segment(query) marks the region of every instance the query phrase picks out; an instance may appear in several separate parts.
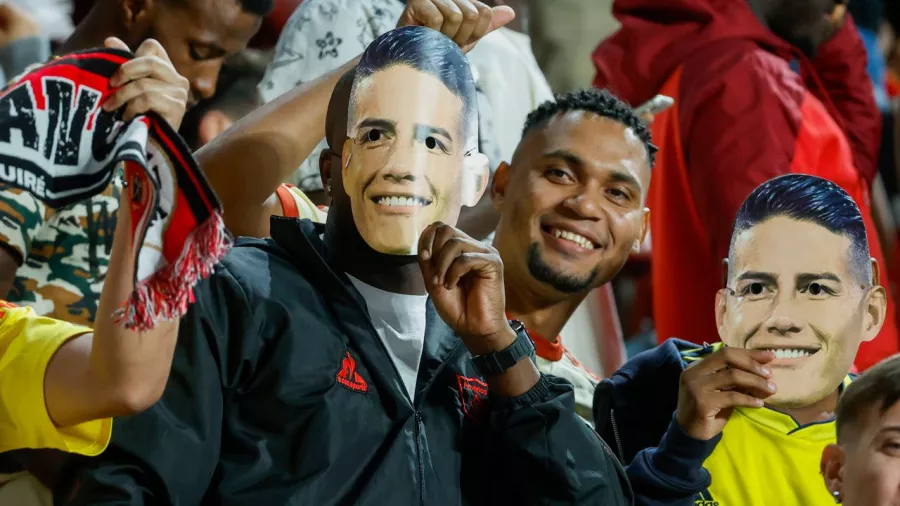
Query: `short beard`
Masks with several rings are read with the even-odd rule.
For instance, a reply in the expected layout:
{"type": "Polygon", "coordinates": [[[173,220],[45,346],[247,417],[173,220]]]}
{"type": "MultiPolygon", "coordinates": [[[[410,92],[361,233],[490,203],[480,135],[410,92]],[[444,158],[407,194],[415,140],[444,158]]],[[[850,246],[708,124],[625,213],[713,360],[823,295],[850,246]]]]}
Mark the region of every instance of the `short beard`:
{"type": "Polygon", "coordinates": [[[598,274],[598,268],[593,269],[586,277],[578,277],[556,271],[541,258],[539,244],[536,242],[531,244],[528,254],[528,267],[531,274],[534,278],[543,283],[548,284],[557,290],[564,293],[579,293],[588,290],[592,285],[598,274]]]}

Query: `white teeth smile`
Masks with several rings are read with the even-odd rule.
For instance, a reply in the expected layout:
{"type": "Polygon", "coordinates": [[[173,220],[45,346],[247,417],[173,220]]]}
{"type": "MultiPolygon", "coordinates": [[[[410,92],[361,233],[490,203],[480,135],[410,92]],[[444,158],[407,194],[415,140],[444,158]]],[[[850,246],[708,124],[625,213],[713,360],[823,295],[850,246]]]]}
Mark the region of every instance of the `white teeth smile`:
{"type": "Polygon", "coordinates": [[[554,236],[574,243],[586,249],[593,250],[594,246],[593,242],[579,234],[554,228],[550,230],[554,236]]]}
{"type": "Polygon", "coordinates": [[[411,206],[424,207],[430,204],[430,202],[424,199],[412,196],[391,196],[389,197],[379,197],[374,199],[375,203],[380,205],[391,206],[406,207],[411,206]]]}
{"type": "Polygon", "coordinates": [[[799,349],[769,349],[764,351],[772,351],[775,355],[776,359],[805,358],[816,352],[810,352],[809,350],[799,349]]]}

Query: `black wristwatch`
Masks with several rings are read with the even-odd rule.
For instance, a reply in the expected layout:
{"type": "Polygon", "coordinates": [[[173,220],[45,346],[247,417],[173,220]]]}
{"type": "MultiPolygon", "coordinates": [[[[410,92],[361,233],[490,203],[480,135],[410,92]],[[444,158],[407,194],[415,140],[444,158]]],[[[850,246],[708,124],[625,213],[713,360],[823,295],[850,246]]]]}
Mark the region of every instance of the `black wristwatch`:
{"type": "Polygon", "coordinates": [[[474,356],[471,358],[473,366],[483,376],[496,376],[503,373],[524,358],[531,356],[534,352],[534,346],[523,324],[517,320],[509,321],[510,327],[516,332],[516,340],[509,346],[503,350],[485,355],[474,356]]]}

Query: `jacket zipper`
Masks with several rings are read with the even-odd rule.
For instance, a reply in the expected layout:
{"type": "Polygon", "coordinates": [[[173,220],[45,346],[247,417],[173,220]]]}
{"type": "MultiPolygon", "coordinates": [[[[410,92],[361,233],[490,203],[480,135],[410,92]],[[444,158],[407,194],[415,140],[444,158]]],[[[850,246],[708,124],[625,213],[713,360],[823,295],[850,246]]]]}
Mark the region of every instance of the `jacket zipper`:
{"type": "Polygon", "coordinates": [[[425,506],[425,484],[424,467],[421,443],[421,434],[420,427],[422,423],[422,418],[419,410],[414,411],[416,425],[415,429],[416,445],[416,449],[418,464],[420,491],[420,500],[422,505],[425,506]]]}
{"type": "Polygon", "coordinates": [[[624,453],[619,434],[615,417],[614,411],[611,407],[610,412],[610,419],[613,431],[614,438],[616,445],[616,449],[619,455],[618,460],[623,464],[621,465],[626,465],[624,458],[624,453]]]}
{"type": "MultiPolygon", "coordinates": [[[[621,458],[616,456],[614,452],[609,447],[606,442],[598,433],[594,432],[601,444],[606,454],[612,458],[612,464],[621,471],[621,475],[625,478],[624,483],[629,495],[633,500],[634,494],[633,489],[630,482],[627,477],[627,473],[625,469],[625,465],[621,458]]],[[[618,438],[617,440],[617,445],[619,445],[618,438]]],[[[616,432],[614,427],[614,433],[616,432]]]]}

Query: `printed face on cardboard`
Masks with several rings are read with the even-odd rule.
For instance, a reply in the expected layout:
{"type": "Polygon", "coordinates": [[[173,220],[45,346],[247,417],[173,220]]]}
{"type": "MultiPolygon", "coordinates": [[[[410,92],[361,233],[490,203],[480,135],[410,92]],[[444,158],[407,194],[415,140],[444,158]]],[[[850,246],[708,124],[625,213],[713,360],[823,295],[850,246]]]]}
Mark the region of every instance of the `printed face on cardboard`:
{"type": "Polygon", "coordinates": [[[727,288],[719,292],[717,299],[717,320],[720,336],[726,345],[742,348],[774,350],[777,358],[770,364],[777,393],[765,401],[772,406],[789,408],[808,406],[823,399],[836,390],[850,370],[861,342],[874,338],[884,319],[883,290],[862,279],[852,260],[850,239],[814,223],[781,216],[768,219],[738,234],[734,242],[727,288]]]}
{"type": "Polygon", "coordinates": [[[377,252],[395,255],[414,255],[420,234],[428,225],[437,221],[455,225],[462,205],[474,205],[484,190],[487,178],[487,159],[477,151],[477,119],[474,101],[474,85],[464,57],[448,38],[446,48],[459,54],[434,54],[434,48],[422,48],[422,52],[396,50],[405,43],[414,46],[425,28],[416,27],[405,40],[402,33],[386,34],[401,39],[393,44],[380,44],[377,39],[364,55],[353,86],[348,118],[348,131],[342,154],[342,171],[344,188],[350,200],[354,221],[365,242],[377,252]],[[391,51],[402,53],[393,61],[391,51]],[[380,64],[366,67],[367,60],[380,64]],[[471,97],[467,99],[466,90],[472,90],[471,97]],[[371,54],[382,49],[386,54],[371,54]]]}

